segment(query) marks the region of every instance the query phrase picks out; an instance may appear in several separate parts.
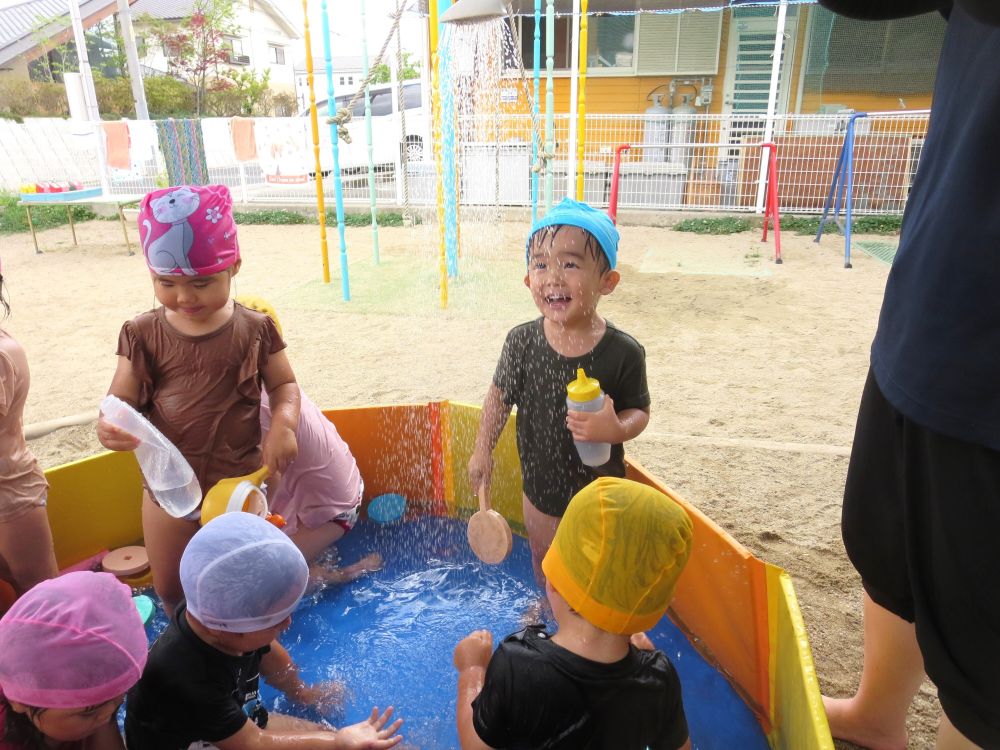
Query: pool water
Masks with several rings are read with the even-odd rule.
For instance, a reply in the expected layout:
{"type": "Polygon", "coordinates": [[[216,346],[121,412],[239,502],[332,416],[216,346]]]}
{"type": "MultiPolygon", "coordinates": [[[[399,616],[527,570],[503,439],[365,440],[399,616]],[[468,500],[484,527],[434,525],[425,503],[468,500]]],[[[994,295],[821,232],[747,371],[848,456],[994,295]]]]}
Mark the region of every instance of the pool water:
{"type": "MultiPolygon", "coordinates": [[[[465,539],[465,522],[447,518],[426,518],[383,526],[362,522],[338,545],[339,557],[348,565],[372,550],[382,554],[386,568],[343,586],[331,586],[306,595],[295,613],[290,629],[281,637],[307,682],[338,680],[345,682],[349,693],[342,709],[326,716],[293,704],[264,683],[261,694],[269,709],[342,726],[366,719],[374,704],[382,708],[392,704],[405,721],[402,731],[406,745],[427,750],[459,748],[455,727],[456,673],[451,662],[455,643],[474,629],[489,629],[497,645],[505,636],[521,628],[520,616],[537,597],[526,540],[515,536],[513,552],[501,566],[482,565],[472,554],[465,539]]],[[[767,750],[767,742],[753,715],[720,673],[706,663],[672,622],[666,618],[649,635],[655,645],[669,656],[680,674],[693,746],[704,750],[767,750]]],[[[147,629],[152,638],[167,625],[160,608],[147,629]]]]}

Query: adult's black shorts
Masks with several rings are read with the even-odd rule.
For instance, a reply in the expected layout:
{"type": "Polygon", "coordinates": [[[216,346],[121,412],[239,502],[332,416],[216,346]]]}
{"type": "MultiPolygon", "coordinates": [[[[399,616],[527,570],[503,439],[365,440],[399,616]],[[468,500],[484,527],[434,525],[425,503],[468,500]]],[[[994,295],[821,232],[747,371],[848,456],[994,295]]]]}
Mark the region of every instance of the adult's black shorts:
{"type": "Polygon", "coordinates": [[[884,397],[870,371],[861,401],[846,485],[841,528],[848,555],[860,574],[869,596],[878,604],[906,620],[914,623],[927,674],[937,687],[944,712],[962,734],[984,748],[1000,748],[1000,452],[930,431],[899,413],[884,397]]]}

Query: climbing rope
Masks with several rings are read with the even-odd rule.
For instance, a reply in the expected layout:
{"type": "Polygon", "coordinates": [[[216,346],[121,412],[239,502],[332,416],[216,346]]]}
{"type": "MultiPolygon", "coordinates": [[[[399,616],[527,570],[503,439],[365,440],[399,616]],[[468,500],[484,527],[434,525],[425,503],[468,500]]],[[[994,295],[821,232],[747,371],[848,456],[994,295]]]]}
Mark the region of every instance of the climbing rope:
{"type": "MultiPolygon", "coordinates": [[[[531,170],[543,176],[547,173],[550,161],[555,157],[554,151],[548,151],[540,119],[535,111],[535,107],[529,107],[533,131],[538,143],[537,161],[532,165],[531,170]]],[[[528,88],[527,75],[524,67],[523,58],[520,52],[523,48],[519,28],[513,10],[512,3],[508,2],[507,7],[508,20],[514,40],[514,48],[519,53],[515,55],[518,64],[521,83],[530,102],[531,96],[528,88]]]]}
{"type": "MultiPolygon", "coordinates": [[[[403,204],[403,217],[405,225],[412,225],[414,221],[409,209],[408,163],[409,153],[409,145],[407,136],[404,97],[404,88],[400,79],[397,88],[397,107],[400,114],[401,140],[401,152],[400,156],[402,200],[403,204]]],[[[400,76],[403,70],[403,52],[401,38],[401,34],[396,33],[396,66],[400,76]]],[[[402,13],[403,1],[397,0],[396,18],[402,13]]]]}
{"type": "Polygon", "coordinates": [[[346,106],[337,109],[336,114],[327,118],[327,124],[332,124],[337,126],[338,137],[346,143],[350,144],[352,140],[348,131],[346,125],[352,118],[353,107],[373,82],[393,35],[397,32],[402,14],[404,10],[403,3],[399,3],[393,15],[393,24],[374,62],[369,68],[369,72],[346,106]]]}

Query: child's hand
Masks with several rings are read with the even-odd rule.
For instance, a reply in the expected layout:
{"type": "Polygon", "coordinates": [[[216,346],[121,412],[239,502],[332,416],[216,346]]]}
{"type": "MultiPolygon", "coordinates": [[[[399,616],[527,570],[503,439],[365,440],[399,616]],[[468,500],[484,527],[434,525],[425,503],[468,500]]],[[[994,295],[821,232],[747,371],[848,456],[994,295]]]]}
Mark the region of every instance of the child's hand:
{"type": "Polygon", "coordinates": [[[272,475],[280,475],[297,456],[298,448],[295,433],[292,429],[278,427],[270,430],[264,440],[262,447],[263,463],[267,465],[272,475]]]}
{"type": "Polygon", "coordinates": [[[470,458],[468,466],[468,474],[473,492],[476,494],[481,486],[486,485],[488,491],[493,471],[493,460],[491,452],[475,450],[470,458]]]}
{"type": "Polygon", "coordinates": [[[139,445],[141,441],[129,433],[113,424],[101,416],[98,421],[97,426],[97,436],[102,445],[109,450],[118,451],[128,451],[136,449],[139,445]]]}
{"type": "Polygon", "coordinates": [[[489,663],[492,653],[492,636],[490,632],[485,630],[479,630],[472,633],[461,640],[455,647],[453,658],[456,669],[460,672],[468,668],[477,667],[485,668],[489,663]]]}
{"type": "Polygon", "coordinates": [[[369,720],[338,729],[336,733],[336,747],[341,749],[376,750],[381,750],[395,746],[402,740],[401,735],[395,734],[404,721],[397,719],[386,726],[394,710],[391,706],[380,716],[377,707],[372,710],[369,720]]]}
{"type": "Polygon", "coordinates": [[[343,703],[347,692],[345,683],[338,681],[328,681],[311,685],[301,684],[298,688],[286,693],[288,698],[302,705],[314,707],[322,713],[327,713],[340,707],[343,703]]]}
{"type": "Polygon", "coordinates": [[[626,438],[624,427],[615,411],[613,400],[606,394],[601,410],[597,412],[586,412],[567,410],[566,426],[573,435],[574,440],[592,442],[605,442],[613,444],[623,443],[626,438]]]}

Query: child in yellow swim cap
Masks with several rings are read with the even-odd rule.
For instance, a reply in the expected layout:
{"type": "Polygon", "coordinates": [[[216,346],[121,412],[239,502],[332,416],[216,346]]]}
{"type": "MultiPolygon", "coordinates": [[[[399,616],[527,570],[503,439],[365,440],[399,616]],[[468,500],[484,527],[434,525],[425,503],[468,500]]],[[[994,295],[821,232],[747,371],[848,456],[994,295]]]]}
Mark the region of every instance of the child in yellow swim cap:
{"type": "Polygon", "coordinates": [[[513,747],[592,748],[691,748],[678,675],[666,655],[655,649],[643,631],[654,627],[669,607],[677,581],[692,550],[692,523],[684,510],[670,498],[645,484],[607,476],[591,483],[572,498],[542,565],[546,578],[546,593],[559,629],[551,635],[541,625],[531,626],[506,638],[491,658],[492,640],[489,631],[476,631],[457,644],[453,658],[458,672],[457,730],[464,750],[513,747]]]}

